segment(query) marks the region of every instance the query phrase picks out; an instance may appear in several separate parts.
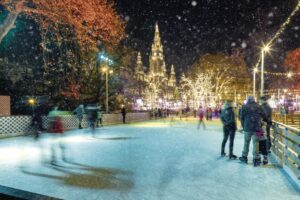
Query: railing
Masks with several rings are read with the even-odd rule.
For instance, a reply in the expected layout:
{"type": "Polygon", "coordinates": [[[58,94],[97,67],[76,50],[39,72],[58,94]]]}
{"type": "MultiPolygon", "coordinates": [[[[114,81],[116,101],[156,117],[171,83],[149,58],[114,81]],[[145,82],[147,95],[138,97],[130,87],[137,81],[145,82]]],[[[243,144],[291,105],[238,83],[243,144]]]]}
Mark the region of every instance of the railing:
{"type": "Polygon", "coordinates": [[[272,147],[272,151],[276,156],[283,166],[287,166],[293,173],[296,177],[299,182],[300,180],[300,129],[295,128],[273,120],[274,124],[271,133],[272,147]]]}
{"type": "MultiPolygon", "coordinates": [[[[0,116],[0,137],[7,137],[23,135],[31,134],[33,131],[32,127],[30,126],[31,122],[31,116],[0,116]]],[[[145,112],[141,112],[139,113],[127,113],[126,118],[126,122],[130,122],[145,121],[150,119],[149,113],[145,112]]],[[[75,115],[68,115],[61,118],[64,125],[64,129],[69,130],[78,128],[78,120],[75,115]]],[[[103,114],[103,125],[122,123],[122,116],[119,112],[118,114],[103,114]]],[[[49,119],[46,115],[42,117],[43,124],[43,128],[47,129],[49,124],[49,119]]],[[[88,127],[88,121],[87,116],[83,116],[82,127],[88,127]]]]}
{"type": "Polygon", "coordinates": [[[292,114],[288,114],[282,115],[279,113],[273,113],[273,120],[277,121],[290,126],[296,128],[300,129],[300,113],[292,114]]]}

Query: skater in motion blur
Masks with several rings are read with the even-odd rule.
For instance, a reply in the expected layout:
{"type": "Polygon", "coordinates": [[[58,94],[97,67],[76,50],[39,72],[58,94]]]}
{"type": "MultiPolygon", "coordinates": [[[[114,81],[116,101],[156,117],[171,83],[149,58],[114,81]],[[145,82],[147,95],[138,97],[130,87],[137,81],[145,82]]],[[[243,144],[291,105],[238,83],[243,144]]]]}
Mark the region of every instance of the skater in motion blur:
{"type": "Polygon", "coordinates": [[[225,150],[225,146],[228,139],[229,136],[229,158],[232,159],[236,159],[237,157],[237,156],[233,154],[233,150],[235,134],[236,130],[236,120],[234,112],[230,101],[226,101],[224,105],[224,107],[221,113],[221,120],[223,124],[223,141],[221,147],[221,155],[222,157],[226,156],[225,150]]]}
{"type": "Polygon", "coordinates": [[[78,106],[73,112],[76,116],[78,120],[79,124],[79,127],[77,128],[82,129],[82,123],[84,111],[84,107],[82,104],[78,106]]]}
{"type": "Polygon", "coordinates": [[[42,116],[42,112],[41,108],[38,107],[34,110],[32,118],[31,127],[33,127],[34,131],[34,137],[36,141],[39,137],[41,132],[42,132],[43,128],[42,123],[42,119],[41,114],[42,116]]]}
{"type": "Polygon", "coordinates": [[[50,123],[49,126],[49,132],[52,133],[53,139],[51,142],[51,159],[50,163],[54,165],[57,163],[57,151],[61,150],[60,151],[62,160],[66,161],[65,152],[65,146],[62,141],[62,137],[64,132],[64,129],[62,119],[63,117],[61,113],[58,109],[58,107],[53,107],[55,108],[51,111],[50,111],[48,115],[50,123]]]}
{"type": "Polygon", "coordinates": [[[86,108],[86,112],[88,116],[89,127],[90,127],[92,132],[92,136],[95,137],[95,131],[97,120],[98,114],[97,116],[99,108],[97,106],[93,105],[88,105],[86,108]]]}
{"type": "Polygon", "coordinates": [[[97,124],[96,122],[98,128],[100,126],[103,127],[103,120],[102,122],[103,117],[103,113],[100,106],[99,105],[99,109],[97,111],[97,124]]]}
{"type": "Polygon", "coordinates": [[[199,121],[198,122],[197,129],[201,129],[200,128],[201,123],[203,126],[204,131],[206,128],[204,121],[204,113],[205,115],[203,107],[200,105],[198,109],[197,114],[199,121]]]}

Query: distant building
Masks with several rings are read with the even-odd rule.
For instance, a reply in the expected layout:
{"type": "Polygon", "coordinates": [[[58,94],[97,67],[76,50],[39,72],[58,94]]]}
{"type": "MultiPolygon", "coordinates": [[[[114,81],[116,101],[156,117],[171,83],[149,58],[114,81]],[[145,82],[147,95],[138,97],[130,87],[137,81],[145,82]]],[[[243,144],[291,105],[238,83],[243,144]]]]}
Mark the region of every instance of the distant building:
{"type": "Polygon", "coordinates": [[[171,66],[170,73],[167,73],[163,50],[163,46],[161,42],[160,34],[158,25],[156,23],[155,30],[154,40],[153,42],[149,59],[149,71],[147,72],[144,71],[144,66],[142,62],[142,56],[140,52],[138,53],[137,58],[134,77],[138,82],[138,90],[137,94],[149,108],[162,107],[164,108],[172,106],[175,103],[178,90],[176,82],[176,76],[174,68],[174,65],[171,66]]]}

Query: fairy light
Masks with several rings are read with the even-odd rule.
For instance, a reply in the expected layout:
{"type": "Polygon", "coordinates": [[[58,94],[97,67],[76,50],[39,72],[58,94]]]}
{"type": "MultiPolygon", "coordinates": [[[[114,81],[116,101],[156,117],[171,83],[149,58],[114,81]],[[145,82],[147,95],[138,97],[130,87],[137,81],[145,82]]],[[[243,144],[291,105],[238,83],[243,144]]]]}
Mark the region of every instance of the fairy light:
{"type": "MultiPolygon", "coordinates": [[[[271,46],[274,41],[285,31],[287,27],[290,23],[292,18],[296,15],[300,8],[300,0],[298,0],[298,4],[297,5],[290,15],[288,17],[284,23],[282,24],[281,25],[279,29],[275,34],[265,46],[271,46]]],[[[261,56],[255,66],[256,69],[258,67],[260,62],[261,62],[261,56]]]]}

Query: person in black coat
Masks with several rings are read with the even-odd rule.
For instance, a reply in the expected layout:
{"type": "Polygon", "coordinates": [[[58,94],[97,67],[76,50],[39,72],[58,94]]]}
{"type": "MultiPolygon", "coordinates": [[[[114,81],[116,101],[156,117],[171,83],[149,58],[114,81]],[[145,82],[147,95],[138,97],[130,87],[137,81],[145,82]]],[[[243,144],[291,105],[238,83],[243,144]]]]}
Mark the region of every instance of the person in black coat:
{"type": "Polygon", "coordinates": [[[123,120],[123,124],[127,123],[126,122],[126,111],[125,107],[122,107],[121,112],[123,120]]]}
{"type": "Polygon", "coordinates": [[[266,130],[267,142],[266,147],[267,145],[267,150],[270,151],[271,145],[270,131],[272,124],[272,109],[268,103],[267,102],[267,98],[268,97],[264,96],[260,98],[261,102],[261,106],[263,110],[267,120],[266,130]]]}
{"type": "Polygon", "coordinates": [[[221,155],[222,157],[226,155],[225,150],[225,146],[228,139],[229,137],[229,143],[230,141],[229,148],[229,158],[232,159],[236,159],[237,157],[237,156],[233,154],[233,150],[235,134],[236,130],[236,120],[234,112],[230,101],[226,101],[223,109],[221,112],[221,120],[223,124],[223,139],[221,147],[221,155]]]}
{"type": "Polygon", "coordinates": [[[35,129],[34,130],[35,139],[38,139],[40,134],[43,129],[42,120],[42,109],[40,107],[36,107],[34,110],[32,118],[31,126],[35,129]]]}

